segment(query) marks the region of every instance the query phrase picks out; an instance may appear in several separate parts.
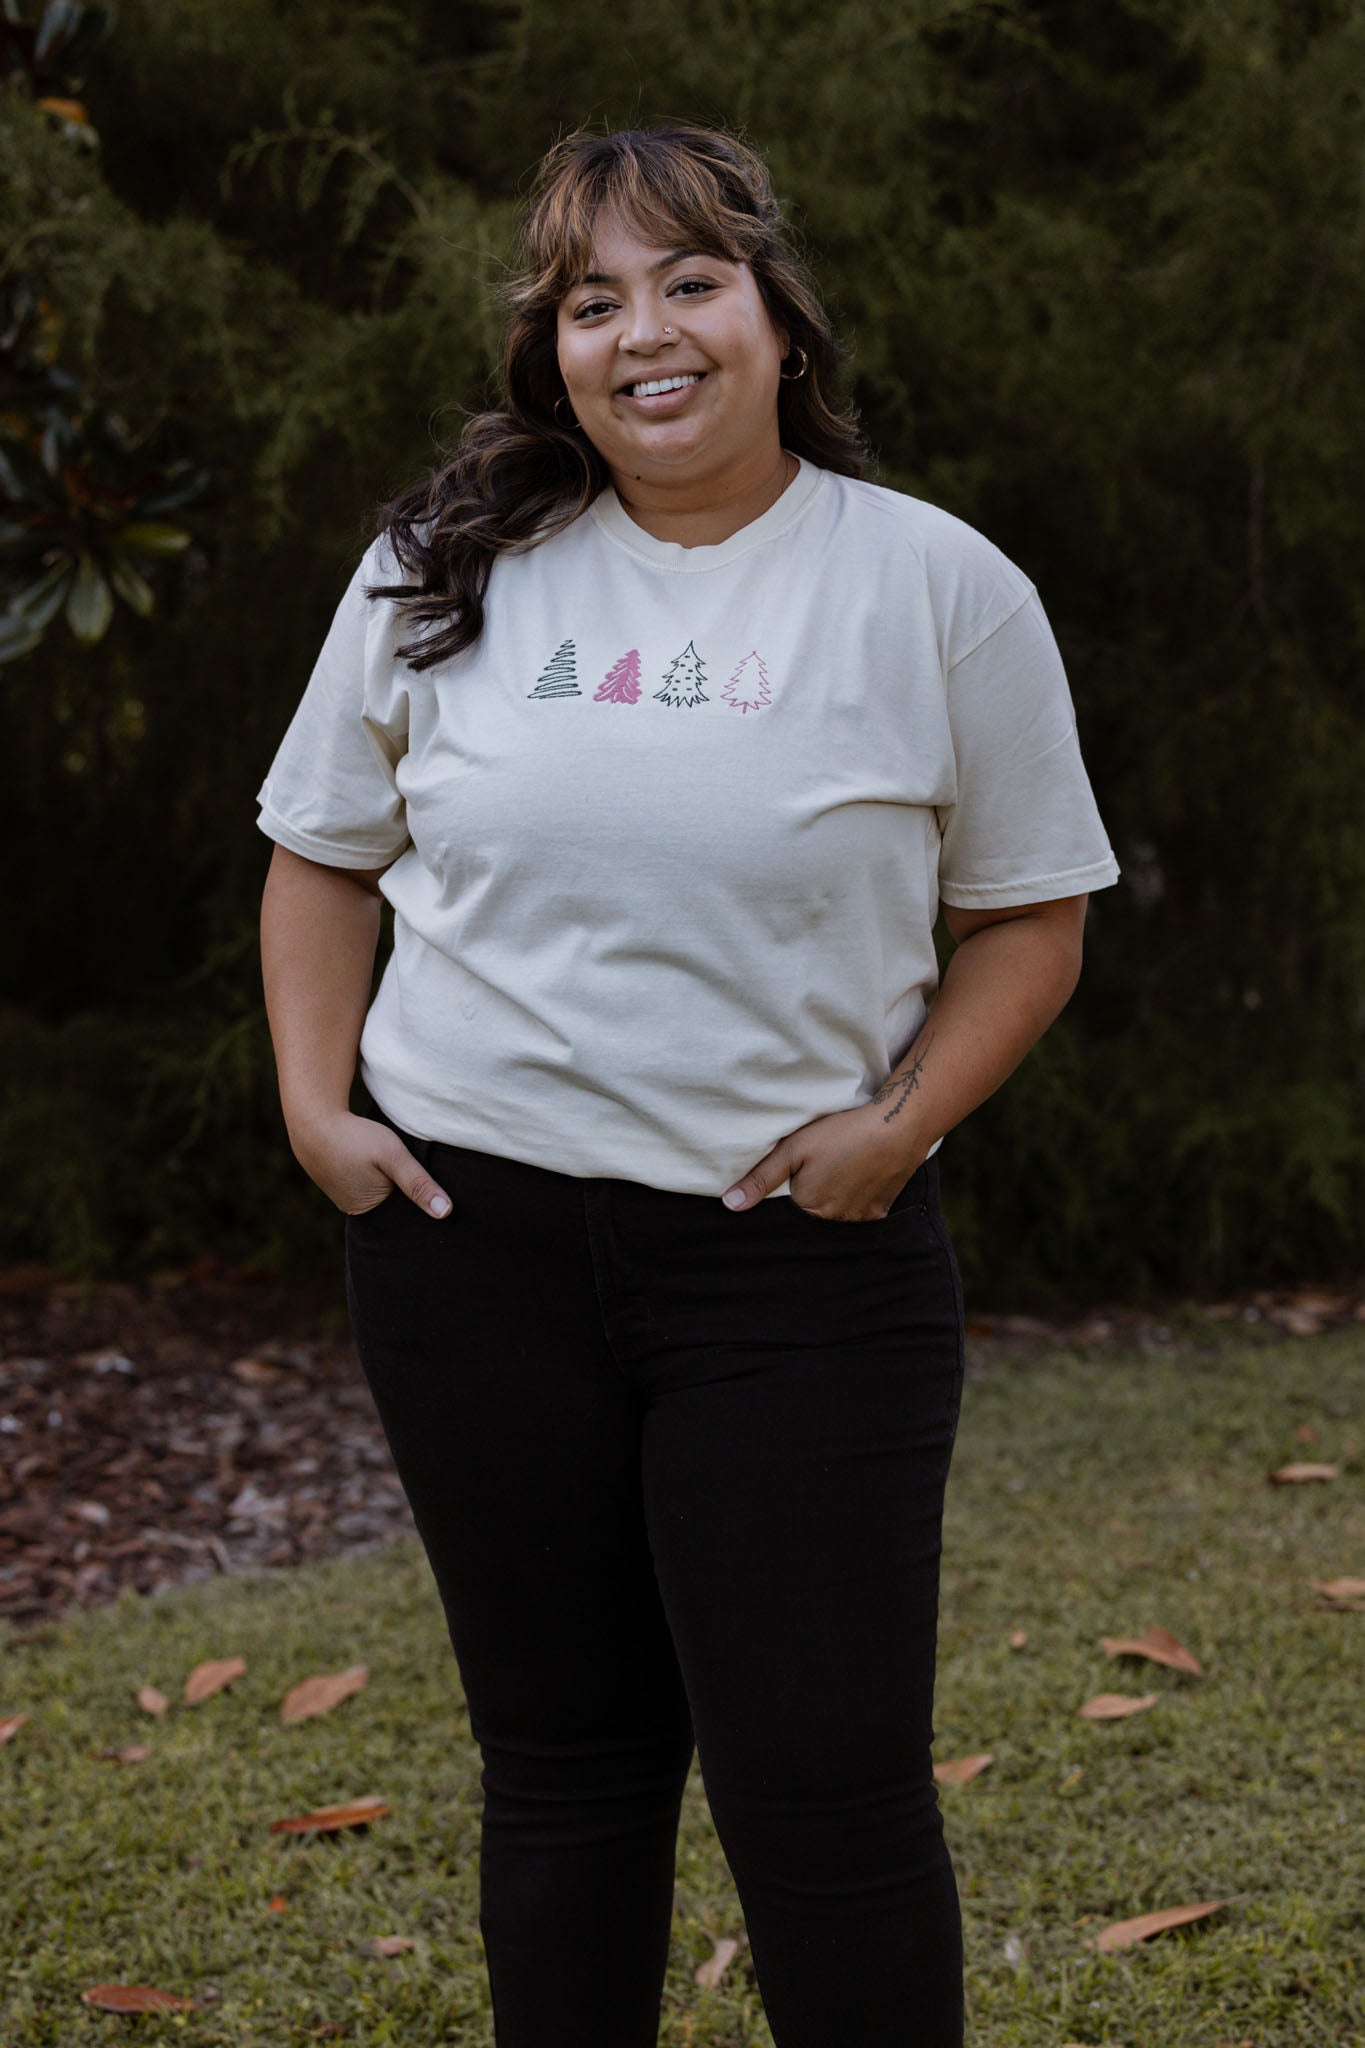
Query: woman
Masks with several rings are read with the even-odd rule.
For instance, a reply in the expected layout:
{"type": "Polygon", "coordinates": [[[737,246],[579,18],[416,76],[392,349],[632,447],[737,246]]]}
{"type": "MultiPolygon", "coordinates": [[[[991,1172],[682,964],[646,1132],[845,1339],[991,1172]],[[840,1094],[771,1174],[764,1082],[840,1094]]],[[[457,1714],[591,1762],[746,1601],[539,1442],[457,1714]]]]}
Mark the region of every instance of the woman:
{"type": "Polygon", "coordinates": [[[669,1947],[676,1825],[695,1744],[776,2048],[947,2048],[963,2039],[962,1922],[930,1762],[941,1515],[963,1379],[962,1293],[939,1202],[938,1142],[1024,1057],[1075,987],[1087,893],[1118,875],[1081,761],[1066,679],[1033,583],[989,541],[947,512],[872,482],[855,420],[830,397],[842,359],[808,272],[792,251],[760,157],[725,131],[682,124],[560,141],[541,164],[522,224],[524,266],[505,294],[504,408],[469,420],[454,456],[384,509],[258,798],[274,851],[262,912],[263,973],[290,1145],[345,1217],[348,1301],[357,1348],[438,1585],[484,1766],[480,1914],[499,2048],[644,2048],[655,2041],[669,1947]],[[381,895],[394,906],[394,951],[370,1003],[381,895]],[[956,948],[940,985],[931,935],[939,905],[956,948]],[[356,1059],[374,1114],[349,1110],[356,1059]]]}

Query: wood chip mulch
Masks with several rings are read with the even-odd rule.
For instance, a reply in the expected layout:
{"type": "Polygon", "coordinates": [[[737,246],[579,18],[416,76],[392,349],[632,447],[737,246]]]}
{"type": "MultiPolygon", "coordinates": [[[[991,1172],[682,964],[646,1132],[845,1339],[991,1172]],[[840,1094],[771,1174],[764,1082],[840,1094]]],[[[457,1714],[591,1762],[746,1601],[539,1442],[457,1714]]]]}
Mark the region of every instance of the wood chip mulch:
{"type": "MultiPolygon", "coordinates": [[[[62,1281],[38,1265],[0,1269],[0,1623],[17,1643],[77,1610],[110,1602],[128,1585],[143,1593],[221,1573],[254,1572],[367,1549],[414,1529],[346,1324],[340,1279],[310,1287],[232,1270],[210,1255],[183,1269],[129,1282],[62,1281]]],[[[968,1322],[969,1377],[989,1373],[991,1358],[1054,1344],[1163,1353],[1181,1339],[1160,1315],[1119,1310],[1064,1319],[972,1315],[968,1322]]],[[[1206,1305],[1197,1315],[1304,1338],[1351,1324],[1365,1329],[1365,1293],[1298,1290],[1206,1305]]]]}

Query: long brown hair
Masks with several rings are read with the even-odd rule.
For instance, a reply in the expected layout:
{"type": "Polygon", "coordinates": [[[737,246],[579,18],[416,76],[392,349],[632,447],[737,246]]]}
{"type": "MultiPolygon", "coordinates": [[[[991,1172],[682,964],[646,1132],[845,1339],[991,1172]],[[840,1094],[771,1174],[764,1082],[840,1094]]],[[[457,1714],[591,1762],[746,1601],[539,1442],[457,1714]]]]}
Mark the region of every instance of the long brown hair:
{"type": "Polygon", "coordinates": [[[556,355],[559,300],[589,268],[598,213],[610,208],[649,242],[693,247],[750,267],[771,319],[807,357],[806,373],[780,382],[778,404],[780,445],[829,470],[864,479],[875,467],[854,407],[834,397],[849,367],[807,263],[798,252],[760,155],[738,136],[719,128],[672,120],[652,127],[597,135],[582,127],[559,139],[539,163],[517,230],[518,269],[494,291],[504,316],[497,409],[470,415],[455,447],[432,471],[379,508],[375,532],[388,534],[399,566],[418,583],[367,586],[367,597],[395,599],[414,622],[438,629],[395,650],[416,669],[427,668],[474,645],[483,629],[485,591],[495,555],[539,544],[580,517],[610,480],[608,465],[582,428],[558,422],[554,403],[566,395],[556,355]]]}

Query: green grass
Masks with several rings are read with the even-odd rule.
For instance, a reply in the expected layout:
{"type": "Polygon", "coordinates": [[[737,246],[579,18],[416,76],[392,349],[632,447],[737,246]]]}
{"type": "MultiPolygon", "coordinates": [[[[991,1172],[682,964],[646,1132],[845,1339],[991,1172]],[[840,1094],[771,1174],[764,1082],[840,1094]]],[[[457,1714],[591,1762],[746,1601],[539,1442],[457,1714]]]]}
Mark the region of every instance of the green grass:
{"type": "MultiPolygon", "coordinates": [[[[1142,2048],[1365,2046],[1365,1613],[1326,1612],[1305,1580],[1365,1574],[1360,1394],[1365,1328],[1298,1343],[1253,1339],[1189,1316],[1166,1353],[988,1358],[965,1390],[945,1531],[935,1757],[990,1750],[995,1763],[972,1783],[940,1791],[966,1919],[971,2048],[1057,2048],[1068,2041],[1142,2048]],[[1084,1944],[1107,1921],[1210,1897],[1231,1901],[1207,1919],[1106,1958],[1084,1944]],[[1156,1622],[1173,1630],[1205,1664],[1202,1680],[1104,1653],[1100,1635],[1139,1633],[1156,1622]],[[1106,1725],[1076,1719],[1075,1707],[1099,1690],[1161,1695],[1151,1712],[1106,1725]],[[1290,1458],[1341,1463],[1335,1482],[1274,1487],[1265,1475],[1290,1458]]],[[[479,1769],[436,1594],[419,1549],[403,1545],[291,1574],[183,1587],[150,1603],[133,1597],[3,1648],[0,1713],[33,1716],[0,1753],[0,2048],[43,2048],[128,2036],[223,2048],[286,2048],[324,2038],[372,2048],[492,2043],[476,1913],[479,1769]],[[105,1979],[222,1996],[209,2011],[131,2019],[91,2011],[78,1993],[105,1979]],[[370,1686],[329,1715],[283,1729],[277,1703],[297,1677],[368,1662],[370,1686]],[[328,1838],[271,1836],[273,1818],[374,1791],[394,1808],[368,1828],[328,1838]],[[239,1653],[247,1678],[193,1709],[179,1703],[185,1672],[202,1658],[239,1653]],[[368,1957],[357,1944],[387,1932],[414,1936],[416,1948],[393,1960],[368,1957]],[[92,1760],[95,1748],[148,1740],[153,1757],[131,1766],[92,1760]],[[164,1722],[143,1716],[132,1695],[151,1682],[172,1697],[164,1722]]],[[[679,1845],[677,1906],[662,2048],[770,2048],[757,1991],[741,1961],[709,1992],[691,1974],[742,1918],[694,1766],[679,1845]]]]}

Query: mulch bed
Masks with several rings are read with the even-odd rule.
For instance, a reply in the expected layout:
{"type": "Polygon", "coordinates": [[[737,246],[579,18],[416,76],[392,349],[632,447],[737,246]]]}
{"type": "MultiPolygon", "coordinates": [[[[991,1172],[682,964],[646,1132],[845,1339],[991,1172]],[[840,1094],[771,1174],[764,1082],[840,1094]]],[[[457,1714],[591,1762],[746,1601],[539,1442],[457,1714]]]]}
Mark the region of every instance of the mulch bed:
{"type": "MultiPolygon", "coordinates": [[[[128,1585],[143,1593],[221,1573],[252,1572],[367,1549],[414,1528],[346,1324],[339,1281],[308,1288],[233,1270],[209,1255],[184,1269],[130,1282],[64,1282],[37,1265],[0,1270],[0,1622],[35,1633],[73,1611],[108,1603],[128,1585]]],[[[1117,1311],[1052,1321],[1026,1316],[972,1316],[967,1376],[986,1374],[991,1356],[1056,1344],[1163,1352],[1176,1340],[1159,1315],[1117,1311]]],[[[1304,1338],[1347,1324],[1365,1325],[1365,1295],[1301,1290],[1212,1304],[1202,1312],[1214,1320],[1236,1319],[1304,1338]]]]}

